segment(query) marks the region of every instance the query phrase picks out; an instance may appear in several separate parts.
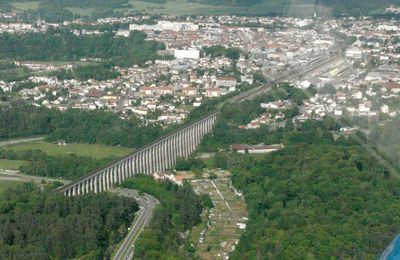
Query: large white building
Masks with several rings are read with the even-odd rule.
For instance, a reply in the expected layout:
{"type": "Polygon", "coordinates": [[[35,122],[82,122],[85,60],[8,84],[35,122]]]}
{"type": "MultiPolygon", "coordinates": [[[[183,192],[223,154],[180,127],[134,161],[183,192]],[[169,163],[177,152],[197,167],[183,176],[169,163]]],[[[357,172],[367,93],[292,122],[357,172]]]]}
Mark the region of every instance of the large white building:
{"type": "Polygon", "coordinates": [[[235,88],[237,84],[237,80],[233,77],[218,77],[216,81],[216,87],[225,87],[229,88],[230,91],[235,91],[235,88]]]}
{"type": "Polygon", "coordinates": [[[350,48],[346,50],[346,58],[357,59],[361,59],[363,53],[361,49],[353,47],[354,48],[350,48]]]}
{"type": "Polygon", "coordinates": [[[194,31],[198,30],[199,26],[196,24],[188,22],[180,22],[162,21],[158,21],[158,23],[154,25],[148,25],[130,24],[129,29],[130,30],[136,30],[143,31],[141,30],[156,31],[162,31],[166,30],[177,31],[194,31]]]}
{"type": "Polygon", "coordinates": [[[174,57],[177,59],[199,59],[200,57],[200,50],[196,49],[180,50],[176,49],[174,52],[174,57]]]}

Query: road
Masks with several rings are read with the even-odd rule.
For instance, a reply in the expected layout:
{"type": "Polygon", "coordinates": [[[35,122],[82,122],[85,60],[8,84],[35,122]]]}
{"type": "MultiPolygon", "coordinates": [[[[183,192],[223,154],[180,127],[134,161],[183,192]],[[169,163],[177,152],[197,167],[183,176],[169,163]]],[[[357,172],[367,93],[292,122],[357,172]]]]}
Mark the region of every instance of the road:
{"type": "Polygon", "coordinates": [[[26,138],[14,139],[2,141],[0,141],[0,147],[2,146],[6,146],[14,144],[29,142],[35,141],[39,141],[44,139],[46,137],[42,136],[40,137],[32,137],[26,138]]]}
{"type": "Polygon", "coordinates": [[[11,170],[0,170],[0,180],[14,181],[25,182],[29,182],[42,183],[42,181],[44,181],[48,183],[51,182],[55,182],[55,181],[63,183],[64,185],[70,183],[70,181],[61,179],[43,177],[41,176],[34,176],[30,175],[22,174],[17,171],[11,170]]]}
{"type": "MultiPolygon", "coordinates": [[[[150,223],[155,207],[159,204],[158,200],[148,194],[140,195],[137,191],[130,189],[113,188],[113,189],[108,190],[118,195],[132,198],[136,199],[139,203],[140,209],[137,213],[133,223],[127,236],[121,245],[113,259],[116,260],[131,259],[133,255],[134,245],[135,242],[138,238],[144,227],[150,223]]],[[[61,182],[65,185],[71,182],[67,180],[56,179],[38,176],[34,176],[22,174],[17,171],[9,170],[0,170],[0,180],[26,182],[34,182],[40,184],[44,181],[47,183],[57,181],[61,182]]]]}
{"type": "Polygon", "coordinates": [[[140,195],[137,191],[130,189],[112,188],[114,189],[107,190],[118,195],[127,197],[134,198],[139,202],[140,209],[137,213],[133,223],[127,236],[119,248],[113,259],[116,260],[120,260],[131,259],[133,255],[134,249],[134,244],[137,239],[145,226],[149,224],[153,214],[153,212],[158,203],[158,200],[148,194],[140,195]]]}

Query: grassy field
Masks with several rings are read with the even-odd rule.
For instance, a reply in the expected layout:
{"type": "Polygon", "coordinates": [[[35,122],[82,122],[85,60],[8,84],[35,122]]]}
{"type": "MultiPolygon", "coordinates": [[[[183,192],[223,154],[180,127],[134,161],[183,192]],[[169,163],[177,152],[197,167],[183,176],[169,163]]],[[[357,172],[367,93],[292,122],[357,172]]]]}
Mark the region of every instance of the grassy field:
{"type": "Polygon", "coordinates": [[[26,79],[33,74],[32,73],[29,69],[28,69],[25,67],[16,67],[18,68],[2,70],[0,72],[0,80],[7,82],[19,81],[22,80],[26,79]]]}
{"type": "Polygon", "coordinates": [[[60,155],[73,153],[79,156],[87,156],[95,158],[120,157],[122,157],[134,151],[133,149],[124,147],[120,147],[108,146],[96,144],[78,144],[74,143],[68,144],[64,146],[50,143],[42,141],[37,141],[35,142],[31,142],[12,145],[4,147],[7,149],[11,149],[16,151],[27,150],[33,150],[37,149],[45,152],[50,155],[60,155]]]}
{"type": "Polygon", "coordinates": [[[26,161],[16,160],[12,160],[0,159],[0,169],[13,170],[18,170],[20,166],[25,164],[27,163],[26,161]]]}
{"type": "Polygon", "coordinates": [[[0,180],[0,195],[6,190],[9,188],[11,188],[21,184],[21,182],[16,181],[0,180]]]}
{"type": "Polygon", "coordinates": [[[26,2],[16,2],[12,3],[12,6],[18,10],[24,11],[27,10],[34,10],[38,9],[40,2],[41,1],[28,1],[26,2]]]}
{"type": "Polygon", "coordinates": [[[215,167],[214,166],[214,158],[210,157],[212,158],[208,158],[200,159],[205,163],[206,167],[211,168],[215,167]]]}

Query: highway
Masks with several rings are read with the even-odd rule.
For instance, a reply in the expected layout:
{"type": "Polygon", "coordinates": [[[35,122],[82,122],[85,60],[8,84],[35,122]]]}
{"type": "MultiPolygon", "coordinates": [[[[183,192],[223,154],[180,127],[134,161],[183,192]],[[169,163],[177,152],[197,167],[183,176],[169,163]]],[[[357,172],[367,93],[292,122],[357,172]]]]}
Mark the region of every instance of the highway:
{"type": "Polygon", "coordinates": [[[134,198],[139,202],[140,210],[136,214],[134,221],[131,227],[127,236],[119,248],[117,252],[113,258],[115,260],[120,260],[131,259],[133,255],[134,249],[134,244],[137,239],[145,226],[149,224],[151,220],[154,210],[158,203],[158,200],[148,194],[140,195],[137,191],[130,189],[115,188],[108,190],[118,195],[127,197],[134,198]]]}

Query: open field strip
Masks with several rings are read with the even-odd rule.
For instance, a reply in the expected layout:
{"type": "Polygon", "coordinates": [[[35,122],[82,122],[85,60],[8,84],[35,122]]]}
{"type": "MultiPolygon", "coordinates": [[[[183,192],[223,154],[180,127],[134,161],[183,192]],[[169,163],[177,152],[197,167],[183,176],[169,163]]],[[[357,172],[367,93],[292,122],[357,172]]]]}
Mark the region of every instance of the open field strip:
{"type": "Polygon", "coordinates": [[[47,142],[41,141],[34,141],[36,142],[31,142],[12,145],[5,146],[4,149],[10,149],[15,151],[32,150],[40,150],[50,155],[54,156],[68,154],[75,154],[79,156],[86,156],[95,158],[100,159],[100,158],[117,157],[122,157],[134,151],[134,149],[130,148],[115,146],[108,146],[97,144],[88,144],[74,143],[63,145],[59,145],[47,142]]]}
{"type": "Polygon", "coordinates": [[[0,159],[0,169],[11,170],[18,170],[20,166],[21,166],[28,163],[28,162],[20,160],[14,160],[0,159]]]}

